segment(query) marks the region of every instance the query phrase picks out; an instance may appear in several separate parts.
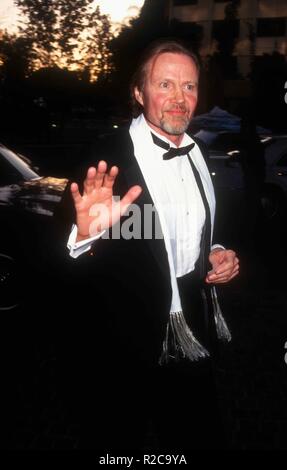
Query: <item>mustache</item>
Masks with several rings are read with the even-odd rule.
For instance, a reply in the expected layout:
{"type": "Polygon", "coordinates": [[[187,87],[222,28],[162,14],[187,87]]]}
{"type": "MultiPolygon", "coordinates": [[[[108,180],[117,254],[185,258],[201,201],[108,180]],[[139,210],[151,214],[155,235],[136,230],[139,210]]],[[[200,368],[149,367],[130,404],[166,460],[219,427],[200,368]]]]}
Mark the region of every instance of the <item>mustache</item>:
{"type": "Polygon", "coordinates": [[[175,111],[188,112],[188,111],[187,107],[183,104],[176,104],[174,105],[169,107],[164,110],[165,111],[175,111]]]}

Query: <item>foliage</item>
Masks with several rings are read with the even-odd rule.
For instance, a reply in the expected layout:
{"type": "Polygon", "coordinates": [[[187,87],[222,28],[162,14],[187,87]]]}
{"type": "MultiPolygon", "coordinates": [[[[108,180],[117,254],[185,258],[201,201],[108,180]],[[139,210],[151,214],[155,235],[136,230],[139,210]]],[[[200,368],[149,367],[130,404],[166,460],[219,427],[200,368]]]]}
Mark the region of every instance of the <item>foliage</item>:
{"type": "Polygon", "coordinates": [[[2,81],[7,80],[13,81],[16,80],[20,80],[25,78],[29,69],[29,63],[31,59],[31,42],[26,38],[18,37],[14,34],[10,34],[6,32],[4,32],[0,40],[0,76],[2,77],[2,81]]]}
{"type": "Polygon", "coordinates": [[[217,42],[217,51],[210,60],[215,63],[220,68],[223,75],[226,79],[231,79],[238,78],[237,63],[236,58],[232,55],[237,41],[236,32],[236,23],[238,15],[238,10],[241,0],[231,0],[226,6],[224,11],[225,13],[225,17],[220,28],[215,34],[215,38],[217,42]]]}
{"type": "Polygon", "coordinates": [[[112,37],[110,19],[105,15],[101,14],[100,9],[92,6],[94,0],[14,0],[21,11],[23,16],[19,37],[30,42],[31,48],[29,59],[29,69],[35,70],[45,67],[57,67],[85,71],[87,77],[94,79],[101,73],[105,74],[109,72],[111,67],[111,55],[109,51],[109,42],[112,37]]]}
{"type": "Polygon", "coordinates": [[[110,47],[113,55],[114,66],[115,72],[111,75],[112,89],[117,96],[117,100],[120,104],[121,108],[127,115],[128,111],[127,105],[129,98],[129,85],[132,74],[138,61],[139,57],[144,49],[150,42],[159,38],[175,38],[181,40],[190,48],[197,52],[200,46],[202,38],[202,28],[197,24],[192,22],[183,24],[175,20],[169,22],[168,17],[167,6],[168,2],[165,0],[145,0],[139,17],[132,20],[130,24],[122,29],[121,33],[111,41],[110,47]]]}
{"type": "Polygon", "coordinates": [[[250,77],[253,87],[254,106],[257,112],[257,120],[261,125],[279,132],[287,132],[287,106],[284,100],[285,88],[285,84],[287,81],[287,64],[285,56],[274,51],[272,54],[265,54],[255,57],[253,61],[250,77]]]}
{"type": "Polygon", "coordinates": [[[109,18],[105,15],[101,15],[98,5],[95,10],[90,13],[89,18],[89,27],[87,24],[86,37],[82,43],[83,47],[82,48],[81,54],[85,59],[83,63],[85,70],[90,71],[91,78],[94,79],[97,71],[98,70],[94,68],[95,58],[97,63],[97,67],[101,72],[102,77],[110,73],[112,69],[112,55],[109,46],[112,36],[110,29],[110,23],[109,18]]]}

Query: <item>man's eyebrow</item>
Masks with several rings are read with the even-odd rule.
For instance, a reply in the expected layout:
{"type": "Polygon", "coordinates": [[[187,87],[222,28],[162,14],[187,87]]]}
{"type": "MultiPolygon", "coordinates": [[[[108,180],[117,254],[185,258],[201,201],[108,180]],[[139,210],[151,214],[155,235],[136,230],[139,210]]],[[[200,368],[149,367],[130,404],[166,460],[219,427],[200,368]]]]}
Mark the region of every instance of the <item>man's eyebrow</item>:
{"type": "MultiPolygon", "coordinates": [[[[169,77],[155,77],[154,80],[157,81],[172,81],[170,82],[177,81],[173,78],[171,77],[167,78],[169,77]]],[[[198,80],[186,80],[182,83],[187,83],[198,84],[198,80]]]]}

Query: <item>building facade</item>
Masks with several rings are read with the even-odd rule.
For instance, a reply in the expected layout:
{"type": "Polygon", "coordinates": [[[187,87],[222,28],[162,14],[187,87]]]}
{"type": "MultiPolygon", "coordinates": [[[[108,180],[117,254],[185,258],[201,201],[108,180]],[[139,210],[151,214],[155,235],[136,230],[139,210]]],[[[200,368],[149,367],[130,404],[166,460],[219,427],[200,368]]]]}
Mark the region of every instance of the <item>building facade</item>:
{"type": "MultiPolygon", "coordinates": [[[[277,52],[287,57],[287,0],[242,0],[238,2],[238,9],[236,17],[233,21],[234,25],[235,42],[234,55],[237,57],[238,69],[242,77],[246,77],[250,70],[250,64],[252,57],[277,52]]],[[[203,30],[203,39],[200,50],[200,53],[203,59],[215,52],[217,47],[216,34],[222,27],[224,29],[225,9],[230,1],[218,0],[168,0],[168,10],[169,22],[174,19],[184,23],[194,22],[200,25],[203,30]]]]}

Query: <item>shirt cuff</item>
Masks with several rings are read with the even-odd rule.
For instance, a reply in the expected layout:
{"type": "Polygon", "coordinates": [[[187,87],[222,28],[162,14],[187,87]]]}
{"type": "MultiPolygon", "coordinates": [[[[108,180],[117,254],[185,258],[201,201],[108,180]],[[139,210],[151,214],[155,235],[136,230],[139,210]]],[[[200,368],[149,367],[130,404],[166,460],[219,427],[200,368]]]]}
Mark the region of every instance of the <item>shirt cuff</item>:
{"type": "Polygon", "coordinates": [[[227,249],[222,245],[218,244],[215,244],[211,246],[211,251],[217,248],[219,248],[225,250],[227,249]]]}
{"type": "Polygon", "coordinates": [[[90,238],[77,242],[76,243],[77,235],[77,226],[74,224],[71,231],[67,244],[67,248],[69,249],[69,253],[71,257],[76,259],[77,258],[82,254],[89,251],[94,241],[98,239],[104,234],[105,230],[104,230],[100,233],[90,238]]]}

